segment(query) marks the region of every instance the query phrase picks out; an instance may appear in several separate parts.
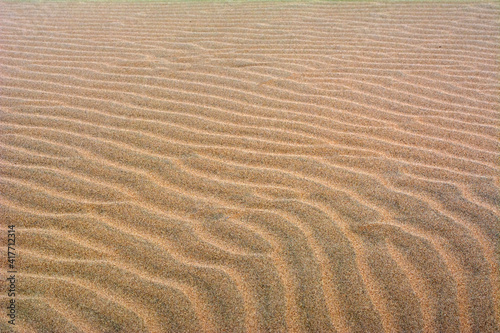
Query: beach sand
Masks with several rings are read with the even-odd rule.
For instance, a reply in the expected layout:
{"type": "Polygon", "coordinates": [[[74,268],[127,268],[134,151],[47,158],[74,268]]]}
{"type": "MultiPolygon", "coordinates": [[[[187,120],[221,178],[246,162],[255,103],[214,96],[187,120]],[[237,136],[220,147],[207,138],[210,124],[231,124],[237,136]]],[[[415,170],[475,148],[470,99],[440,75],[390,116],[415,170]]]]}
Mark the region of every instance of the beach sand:
{"type": "Polygon", "coordinates": [[[499,225],[499,3],[367,2],[0,2],[0,205],[3,281],[10,267],[15,269],[15,296],[8,296],[9,283],[2,284],[0,332],[500,332],[499,225]],[[8,225],[16,238],[14,267],[7,266],[8,225]],[[15,325],[9,324],[8,305],[15,300],[15,325]]]}

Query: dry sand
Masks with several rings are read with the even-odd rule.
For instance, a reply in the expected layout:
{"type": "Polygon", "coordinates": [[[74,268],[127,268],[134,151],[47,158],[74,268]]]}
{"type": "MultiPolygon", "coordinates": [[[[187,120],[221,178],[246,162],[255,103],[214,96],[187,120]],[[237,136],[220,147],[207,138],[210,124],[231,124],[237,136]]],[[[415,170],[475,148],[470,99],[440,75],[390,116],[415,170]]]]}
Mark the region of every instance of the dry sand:
{"type": "Polygon", "coordinates": [[[499,152],[498,148],[500,4],[496,3],[204,2],[157,3],[1,2],[0,6],[1,162],[2,280],[6,269],[7,225],[16,225],[17,249],[16,326],[7,324],[7,291],[2,288],[0,332],[41,332],[499,332],[499,152]]]}

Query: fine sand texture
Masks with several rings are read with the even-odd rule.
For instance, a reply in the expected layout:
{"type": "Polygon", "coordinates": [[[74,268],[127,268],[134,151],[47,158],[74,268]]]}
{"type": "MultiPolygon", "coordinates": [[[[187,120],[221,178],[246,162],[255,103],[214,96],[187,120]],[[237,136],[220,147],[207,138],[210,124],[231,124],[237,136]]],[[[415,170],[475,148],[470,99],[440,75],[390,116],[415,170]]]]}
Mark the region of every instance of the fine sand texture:
{"type": "Polygon", "coordinates": [[[500,3],[496,2],[202,2],[55,2],[0,1],[0,205],[3,282],[7,268],[7,225],[16,225],[16,326],[8,324],[6,282],[0,285],[0,332],[94,333],[191,332],[500,332],[499,227],[499,81],[500,3]]]}

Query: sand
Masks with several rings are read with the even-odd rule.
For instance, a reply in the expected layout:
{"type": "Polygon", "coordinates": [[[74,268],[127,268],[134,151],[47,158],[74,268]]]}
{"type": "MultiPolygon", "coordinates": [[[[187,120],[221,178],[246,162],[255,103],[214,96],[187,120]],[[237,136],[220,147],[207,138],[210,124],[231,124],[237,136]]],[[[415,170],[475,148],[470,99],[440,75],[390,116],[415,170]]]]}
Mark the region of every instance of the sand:
{"type": "Polygon", "coordinates": [[[499,3],[367,2],[0,2],[0,151],[2,279],[6,277],[8,225],[16,226],[16,325],[8,324],[8,283],[2,284],[0,332],[500,332],[499,225],[499,3]]]}

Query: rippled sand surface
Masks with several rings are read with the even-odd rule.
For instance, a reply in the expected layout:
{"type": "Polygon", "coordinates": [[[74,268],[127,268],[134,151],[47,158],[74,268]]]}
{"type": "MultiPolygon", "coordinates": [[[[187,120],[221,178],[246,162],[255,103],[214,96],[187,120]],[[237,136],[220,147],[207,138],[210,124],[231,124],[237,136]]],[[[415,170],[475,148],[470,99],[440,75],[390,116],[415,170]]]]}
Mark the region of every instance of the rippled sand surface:
{"type": "MultiPolygon", "coordinates": [[[[0,332],[499,332],[499,76],[500,3],[364,2],[0,2],[0,210],[3,257],[6,252],[7,225],[15,224],[18,248],[17,316],[15,329],[1,311],[0,332]]],[[[0,298],[3,310],[9,300],[3,288],[0,298]]]]}

